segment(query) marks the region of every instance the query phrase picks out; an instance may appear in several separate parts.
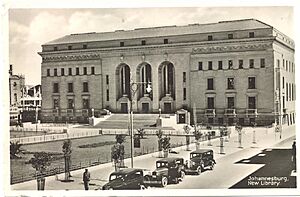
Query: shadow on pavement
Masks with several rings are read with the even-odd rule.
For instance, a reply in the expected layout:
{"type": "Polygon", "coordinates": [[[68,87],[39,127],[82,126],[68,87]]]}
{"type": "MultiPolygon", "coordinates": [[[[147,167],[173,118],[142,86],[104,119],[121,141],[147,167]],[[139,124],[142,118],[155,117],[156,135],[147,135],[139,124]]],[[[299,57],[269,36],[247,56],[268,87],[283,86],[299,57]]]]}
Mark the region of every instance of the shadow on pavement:
{"type": "Polygon", "coordinates": [[[296,176],[290,176],[293,169],[293,164],[291,160],[292,152],[291,154],[291,149],[265,149],[260,153],[250,158],[241,160],[234,164],[266,164],[256,171],[246,177],[239,182],[234,185],[230,187],[230,189],[251,188],[296,188],[296,176]]]}

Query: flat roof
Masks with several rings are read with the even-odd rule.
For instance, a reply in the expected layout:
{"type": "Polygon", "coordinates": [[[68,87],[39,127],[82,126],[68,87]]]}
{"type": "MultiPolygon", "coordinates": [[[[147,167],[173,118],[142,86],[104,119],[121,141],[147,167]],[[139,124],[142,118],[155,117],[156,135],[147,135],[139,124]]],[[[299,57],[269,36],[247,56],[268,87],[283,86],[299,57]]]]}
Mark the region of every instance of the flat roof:
{"type": "Polygon", "coordinates": [[[117,30],[113,32],[107,32],[95,33],[97,32],[84,33],[72,34],[56,39],[43,45],[51,45],[60,44],[75,43],[90,42],[101,41],[122,40],[143,38],[152,37],[175,36],[180,35],[184,35],[205,33],[209,33],[225,31],[229,31],[257,29],[272,28],[271,26],[264,23],[258,20],[254,19],[241,19],[243,20],[221,21],[216,23],[200,24],[193,24],[182,26],[167,26],[155,27],[137,28],[133,30],[117,30]]]}
{"type": "Polygon", "coordinates": [[[214,151],[211,149],[201,149],[193,151],[192,150],[191,154],[194,153],[203,153],[211,151],[214,151]]]}

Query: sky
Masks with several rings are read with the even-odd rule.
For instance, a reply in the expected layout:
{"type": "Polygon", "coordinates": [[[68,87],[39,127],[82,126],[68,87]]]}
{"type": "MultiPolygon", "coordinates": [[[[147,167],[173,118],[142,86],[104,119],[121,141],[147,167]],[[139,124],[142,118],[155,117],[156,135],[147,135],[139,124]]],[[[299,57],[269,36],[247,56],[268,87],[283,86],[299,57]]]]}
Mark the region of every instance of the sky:
{"type": "Polygon", "coordinates": [[[253,18],[260,20],[272,26],[293,39],[295,34],[294,27],[293,7],[288,7],[279,6],[275,7],[195,7],[185,8],[181,7],[173,8],[127,8],[77,9],[43,9],[39,8],[31,9],[9,9],[8,15],[9,21],[9,64],[13,64],[13,70],[14,74],[21,74],[25,75],[25,83],[29,85],[40,84],[41,78],[41,58],[37,53],[41,51],[41,45],[50,41],[66,35],[74,33],[115,31],[120,29],[127,30],[143,27],[148,27],[170,25],[185,25],[195,23],[211,23],[220,21],[253,18]]]}

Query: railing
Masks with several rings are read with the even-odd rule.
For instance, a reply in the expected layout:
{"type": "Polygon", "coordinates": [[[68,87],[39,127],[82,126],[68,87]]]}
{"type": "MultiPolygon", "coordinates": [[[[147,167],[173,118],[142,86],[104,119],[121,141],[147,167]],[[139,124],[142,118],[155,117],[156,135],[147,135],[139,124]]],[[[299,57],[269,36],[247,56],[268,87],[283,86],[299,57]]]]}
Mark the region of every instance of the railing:
{"type": "Polygon", "coordinates": [[[234,109],[225,109],[225,115],[230,116],[230,115],[235,116],[236,116],[236,110],[234,109]]]}
{"type": "Polygon", "coordinates": [[[258,109],[247,109],[247,116],[257,116],[258,115],[257,110],[258,109]]]}
{"type": "Polygon", "coordinates": [[[216,109],[206,109],[205,111],[205,115],[208,116],[215,116],[216,115],[215,110],[216,109]]]}

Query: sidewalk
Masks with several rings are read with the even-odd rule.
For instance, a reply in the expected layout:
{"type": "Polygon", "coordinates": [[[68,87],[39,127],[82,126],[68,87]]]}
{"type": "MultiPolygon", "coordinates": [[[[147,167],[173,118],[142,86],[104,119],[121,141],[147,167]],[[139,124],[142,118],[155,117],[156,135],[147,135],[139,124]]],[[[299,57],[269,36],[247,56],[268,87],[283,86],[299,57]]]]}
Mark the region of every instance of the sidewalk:
{"type": "MultiPolygon", "coordinates": [[[[291,126],[284,129],[282,133],[282,137],[283,138],[279,139],[279,133],[274,134],[274,128],[255,128],[255,138],[256,144],[252,143],[253,141],[253,128],[244,129],[242,139],[242,144],[243,148],[238,148],[239,144],[238,143],[237,133],[233,132],[228,142],[224,141],[224,150],[225,154],[220,154],[220,140],[216,139],[212,140],[212,146],[207,146],[207,142],[202,142],[200,146],[202,148],[209,148],[214,150],[216,162],[218,163],[222,161],[222,158],[226,157],[234,153],[238,154],[238,152],[249,148],[252,150],[251,153],[259,153],[262,149],[273,147],[271,146],[275,144],[295,136],[295,126],[291,126]]],[[[82,180],[82,174],[85,170],[83,169],[71,172],[74,182],[65,183],[60,181],[64,179],[64,174],[60,174],[56,176],[46,177],[46,190],[83,190],[84,188],[82,180]]],[[[109,174],[114,171],[113,163],[107,163],[101,165],[95,166],[88,168],[91,173],[90,190],[93,190],[98,188],[105,184],[108,180],[109,174]]],[[[134,159],[134,168],[141,168],[153,170],[155,169],[155,161],[159,159],[158,156],[158,152],[154,153],[136,157],[134,159]]],[[[26,182],[17,184],[11,186],[11,190],[36,190],[36,180],[26,182]]],[[[186,146],[183,146],[172,149],[179,152],[179,154],[170,154],[169,157],[181,157],[188,159],[190,151],[186,151],[186,146]]],[[[130,158],[125,160],[125,165],[130,167],[130,158]]],[[[190,147],[191,150],[195,150],[195,144],[191,144],[190,147]]]]}

